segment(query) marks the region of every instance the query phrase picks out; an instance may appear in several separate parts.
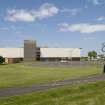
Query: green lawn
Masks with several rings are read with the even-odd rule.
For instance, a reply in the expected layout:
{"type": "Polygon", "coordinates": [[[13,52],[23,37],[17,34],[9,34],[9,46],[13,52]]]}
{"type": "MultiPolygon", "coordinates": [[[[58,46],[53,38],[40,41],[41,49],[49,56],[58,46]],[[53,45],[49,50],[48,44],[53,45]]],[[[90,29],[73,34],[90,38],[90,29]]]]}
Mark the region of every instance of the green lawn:
{"type": "Polygon", "coordinates": [[[79,85],[69,86],[64,87],[55,89],[51,89],[47,91],[43,92],[39,92],[28,94],[23,95],[19,96],[10,97],[6,98],[0,98],[0,105],[105,105],[105,81],[101,82],[99,82],[92,84],[83,84],[79,85]]]}
{"type": "Polygon", "coordinates": [[[23,86],[27,86],[35,84],[44,83],[66,79],[75,78],[81,76],[85,76],[94,74],[98,74],[102,73],[102,68],[98,67],[80,67],[64,68],[42,68],[25,66],[22,64],[13,64],[9,65],[0,65],[0,88],[16,87],[23,86]]]}

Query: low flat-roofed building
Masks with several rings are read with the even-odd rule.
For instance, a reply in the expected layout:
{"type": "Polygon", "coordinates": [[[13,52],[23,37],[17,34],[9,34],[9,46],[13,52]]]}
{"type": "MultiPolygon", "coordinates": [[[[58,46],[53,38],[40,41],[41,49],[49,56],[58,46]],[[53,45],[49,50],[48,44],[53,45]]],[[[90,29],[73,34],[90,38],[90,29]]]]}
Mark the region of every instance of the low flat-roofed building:
{"type": "Polygon", "coordinates": [[[72,60],[70,59],[75,60],[80,60],[80,48],[40,48],[40,53],[41,51],[40,58],[43,60],[52,60],[53,62],[54,58],[56,60],[63,60],[61,59],[72,60]]]}
{"type": "Polygon", "coordinates": [[[22,48],[0,48],[0,56],[3,56],[5,58],[5,62],[8,63],[16,63],[21,61],[24,57],[24,49],[22,48]]]}
{"type": "Polygon", "coordinates": [[[80,61],[80,59],[81,53],[80,55],[81,49],[79,48],[43,48],[37,47],[35,42],[33,41],[28,41],[28,40],[24,42],[25,44],[24,43],[24,48],[0,48],[0,56],[3,56],[5,58],[5,62],[8,63],[17,63],[23,60],[25,61],[23,62],[27,62],[28,60],[28,62],[41,61],[59,61],[64,60],[71,61],[69,60],[76,61],[80,61]]]}

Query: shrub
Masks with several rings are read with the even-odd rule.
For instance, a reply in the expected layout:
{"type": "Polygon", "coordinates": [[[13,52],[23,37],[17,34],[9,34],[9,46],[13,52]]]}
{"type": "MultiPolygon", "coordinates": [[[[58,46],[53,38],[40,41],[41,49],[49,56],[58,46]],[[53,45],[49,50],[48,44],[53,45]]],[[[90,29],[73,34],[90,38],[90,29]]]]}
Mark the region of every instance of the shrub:
{"type": "Polygon", "coordinates": [[[5,61],[5,57],[4,59],[1,55],[0,58],[0,64],[3,64],[5,61]]]}

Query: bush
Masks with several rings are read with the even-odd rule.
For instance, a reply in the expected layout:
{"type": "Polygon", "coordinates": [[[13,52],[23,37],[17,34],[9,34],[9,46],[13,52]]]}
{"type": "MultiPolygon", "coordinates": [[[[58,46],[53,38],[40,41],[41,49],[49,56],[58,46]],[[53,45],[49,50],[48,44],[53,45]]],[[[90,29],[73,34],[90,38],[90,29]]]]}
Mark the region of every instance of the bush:
{"type": "Polygon", "coordinates": [[[1,55],[0,58],[0,64],[3,64],[5,61],[5,57],[4,59],[1,55]]]}
{"type": "Polygon", "coordinates": [[[88,61],[88,57],[81,57],[81,61],[88,61]]]}

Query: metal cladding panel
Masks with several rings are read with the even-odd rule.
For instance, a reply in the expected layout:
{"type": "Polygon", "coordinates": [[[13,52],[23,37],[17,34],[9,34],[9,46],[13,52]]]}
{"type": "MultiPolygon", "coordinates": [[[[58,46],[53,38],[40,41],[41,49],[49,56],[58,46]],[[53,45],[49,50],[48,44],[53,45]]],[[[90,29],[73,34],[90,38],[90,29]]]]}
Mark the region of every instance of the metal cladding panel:
{"type": "Polygon", "coordinates": [[[49,57],[51,58],[52,56],[52,58],[55,57],[80,57],[80,49],[78,48],[42,48],[40,49],[41,53],[41,57],[45,58],[44,57],[50,58],[49,57]]]}
{"type": "Polygon", "coordinates": [[[31,40],[25,40],[24,43],[24,61],[35,61],[36,59],[36,42],[31,40]]]}
{"type": "Polygon", "coordinates": [[[0,56],[2,56],[6,58],[23,58],[24,56],[24,49],[22,48],[0,48],[0,56]]]}

